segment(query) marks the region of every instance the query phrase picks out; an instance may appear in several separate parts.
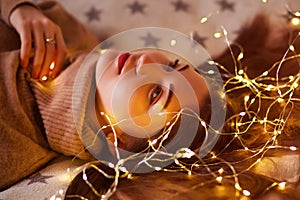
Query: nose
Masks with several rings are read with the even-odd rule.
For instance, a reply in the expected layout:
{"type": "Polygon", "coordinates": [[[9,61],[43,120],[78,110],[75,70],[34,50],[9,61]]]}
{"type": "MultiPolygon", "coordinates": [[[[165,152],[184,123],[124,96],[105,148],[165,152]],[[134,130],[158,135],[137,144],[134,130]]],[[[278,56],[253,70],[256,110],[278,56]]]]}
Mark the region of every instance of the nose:
{"type": "Polygon", "coordinates": [[[145,73],[146,72],[145,69],[147,69],[149,66],[149,64],[155,64],[155,63],[151,58],[151,57],[146,54],[142,55],[138,58],[136,68],[136,74],[140,75],[141,74],[145,73]]]}

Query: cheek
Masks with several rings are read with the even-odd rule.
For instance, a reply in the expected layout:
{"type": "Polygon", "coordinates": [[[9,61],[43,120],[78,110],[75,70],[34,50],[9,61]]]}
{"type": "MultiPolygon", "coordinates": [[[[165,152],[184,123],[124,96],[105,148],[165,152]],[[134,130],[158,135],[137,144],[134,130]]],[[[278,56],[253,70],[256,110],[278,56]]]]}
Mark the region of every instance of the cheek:
{"type": "Polygon", "coordinates": [[[132,119],[136,124],[137,125],[143,127],[148,126],[151,121],[148,111],[149,107],[149,103],[148,101],[147,94],[149,90],[149,87],[147,86],[143,86],[139,88],[130,96],[128,104],[129,112],[129,114],[132,119]]]}

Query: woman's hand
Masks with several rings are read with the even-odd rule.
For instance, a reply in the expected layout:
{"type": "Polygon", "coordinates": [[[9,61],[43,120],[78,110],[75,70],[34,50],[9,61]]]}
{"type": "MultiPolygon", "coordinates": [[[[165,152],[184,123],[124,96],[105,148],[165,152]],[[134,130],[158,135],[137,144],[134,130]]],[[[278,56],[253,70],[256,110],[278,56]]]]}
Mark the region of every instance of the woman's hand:
{"type": "Polygon", "coordinates": [[[10,23],[20,35],[21,45],[20,60],[21,58],[21,66],[25,68],[28,66],[30,57],[33,55],[32,77],[42,80],[45,80],[45,77],[55,78],[59,74],[63,68],[63,64],[65,60],[66,54],[66,46],[62,34],[60,27],[55,24],[41,12],[41,11],[34,7],[29,5],[20,5],[11,13],[10,18],[10,23]],[[53,69],[49,67],[54,60],[55,65],[53,69]]]}

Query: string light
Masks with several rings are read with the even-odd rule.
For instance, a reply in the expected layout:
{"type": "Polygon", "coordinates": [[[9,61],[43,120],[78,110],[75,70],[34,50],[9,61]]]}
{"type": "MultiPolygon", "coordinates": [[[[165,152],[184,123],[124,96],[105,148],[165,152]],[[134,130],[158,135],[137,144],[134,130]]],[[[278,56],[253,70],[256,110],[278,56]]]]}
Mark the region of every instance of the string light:
{"type": "MultiPolygon", "coordinates": [[[[221,96],[226,95],[242,89],[246,89],[250,92],[241,97],[244,99],[244,108],[236,114],[230,117],[227,122],[230,124],[233,130],[229,132],[214,132],[223,135],[229,135],[233,136],[233,141],[238,141],[242,147],[240,150],[250,155],[245,160],[254,159],[247,171],[257,164],[262,162],[265,155],[270,149],[284,149],[292,151],[300,150],[294,146],[277,146],[278,140],[283,134],[287,119],[292,111],[292,104],[295,102],[300,102],[300,98],[294,97],[294,92],[298,89],[300,76],[300,73],[283,77],[279,77],[279,70],[285,62],[299,58],[300,54],[297,54],[294,42],[298,39],[299,34],[290,45],[287,51],[295,53],[291,57],[286,53],[280,61],[275,63],[270,69],[255,77],[249,78],[245,70],[241,69],[240,62],[246,56],[243,48],[238,46],[241,50],[236,58],[230,47],[230,43],[227,37],[228,33],[223,26],[222,32],[214,32],[213,37],[217,39],[224,36],[226,40],[234,62],[235,72],[233,73],[229,72],[226,67],[214,61],[208,61],[208,64],[215,65],[225,72],[223,77],[228,77],[224,84],[224,92],[221,96]],[[265,142],[260,148],[249,146],[242,138],[247,131],[255,125],[262,126],[264,134],[268,137],[265,142]],[[282,108],[278,116],[271,116],[270,113],[274,107],[280,105],[282,108]],[[263,103],[267,107],[264,114],[259,117],[263,103]],[[276,77],[269,76],[272,72],[276,72],[276,77]],[[255,104],[256,109],[250,109],[255,104]],[[266,105],[265,102],[271,102],[266,105]]],[[[170,153],[166,151],[163,145],[165,141],[169,139],[171,131],[177,120],[167,122],[164,132],[157,138],[148,141],[147,153],[151,151],[139,164],[143,163],[155,171],[161,171],[172,172],[185,171],[189,177],[199,173],[194,170],[204,167],[218,184],[222,184],[225,179],[233,179],[236,192],[236,196],[244,195],[244,198],[254,195],[247,189],[241,187],[239,179],[240,174],[235,168],[235,163],[224,160],[216,152],[211,152],[207,159],[198,158],[196,153],[187,148],[178,149],[175,153],[170,153]],[[152,159],[158,162],[163,162],[172,160],[176,166],[172,168],[164,168],[151,164],[152,159]],[[211,165],[206,162],[212,160],[226,166],[218,169],[213,169],[211,165]],[[189,164],[184,162],[180,159],[189,159],[193,157],[197,159],[196,163],[189,164]],[[154,155],[166,155],[167,159],[159,159],[154,155]]],[[[134,179],[133,172],[129,171],[124,167],[125,163],[129,161],[135,157],[120,159],[117,148],[119,143],[114,143],[117,157],[120,161],[115,164],[111,163],[106,164],[116,172],[113,176],[107,174],[100,169],[93,163],[91,166],[107,177],[114,179],[114,182],[105,194],[99,194],[88,181],[87,173],[83,173],[82,178],[93,191],[98,196],[102,199],[106,199],[114,193],[118,185],[119,178],[124,177],[128,179],[134,179]]],[[[286,190],[286,182],[279,183],[275,182],[270,185],[270,188],[277,186],[278,190],[286,190]]],[[[210,14],[200,19],[201,24],[206,23],[213,14],[210,14]]],[[[102,127],[101,129],[110,128],[114,131],[114,127],[118,124],[112,124],[109,119],[109,124],[102,127]]],[[[207,129],[209,125],[198,116],[201,126],[207,129]]],[[[183,109],[174,115],[176,119],[185,114],[183,109]]],[[[296,18],[300,16],[300,12],[294,12],[295,18],[294,24],[300,23],[296,18]]],[[[178,42],[175,40],[170,40],[170,45],[173,46],[178,42]]],[[[212,75],[216,72],[208,69],[207,74],[212,75]]],[[[100,114],[109,118],[105,113],[101,112],[100,114]]],[[[221,152],[230,146],[230,142],[221,152]]],[[[114,132],[115,139],[117,141],[116,132],[114,132]]],[[[262,0],[263,3],[267,3],[267,0],[262,0]]],[[[106,51],[102,50],[98,52],[103,53],[106,51]]],[[[140,155],[137,152],[136,156],[140,155]]]]}

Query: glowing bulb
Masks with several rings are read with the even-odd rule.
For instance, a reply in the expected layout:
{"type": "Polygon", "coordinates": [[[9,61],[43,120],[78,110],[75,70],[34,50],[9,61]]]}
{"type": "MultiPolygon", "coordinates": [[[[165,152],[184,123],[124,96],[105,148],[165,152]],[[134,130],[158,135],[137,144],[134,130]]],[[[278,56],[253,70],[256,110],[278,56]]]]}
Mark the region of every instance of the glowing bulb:
{"type": "Polygon", "coordinates": [[[238,74],[241,75],[245,72],[241,69],[241,70],[238,71],[238,74]]]}
{"type": "Polygon", "coordinates": [[[267,3],[268,0],[262,0],[263,3],[267,3]]]}
{"type": "Polygon", "coordinates": [[[247,197],[251,195],[251,193],[247,190],[243,190],[243,192],[244,196],[248,196],[247,197]]]}
{"type": "Polygon", "coordinates": [[[297,150],[297,147],[293,146],[290,146],[290,150],[295,151],[297,150]]]}
{"type": "Polygon", "coordinates": [[[151,145],[155,145],[157,143],[157,139],[152,140],[154,141],[150,141],[151,145]]]}
{"type": "Polygon", "coordinates": [[[282,182],[278,184],[278,189],[280,190],[284,190],[286,186],[286,182],[282,182]]]}
{"type": "Polygon", "coordinates": [[[241,52],[238,57],[237,59],[238,61],[242,60],[244,56],[243,52],[241,52]]]}
{"type": "Polygon", "coordinates": [[[249,96],[245,96],[244,99],[245,102],[249,101],[249,96]]]}
{"type": "Polygon", "coordinates": [[[217,182],[221,183],[223,178],[220,176],[219,175],[216,179],[217,182]]]}
{"type": "Polygon", "coordinates": [[[214,73],[214,71],[213,70],[209,70],[207,73],[210,75],[213,75],[214,73]]]}
{"type": "Polygon", "coordinates": [[[172,39],[170,42],[171,47],[172,46],[175,46],[177,42],[175,39],[172,39]]]}
{"type": "Polygon", "coordinates": [[[242,189],[239,184],[240,183],[236,183],[235,186],[236,189],[240,191],[242,190],[242,189]]]}
{"type": "Polygon", "coordinates": [[[225,169],[221,168],[218,170],[219,174],[223,174],[224,170],[225,169]]]}
{"type": "Polygon", "coordinates": [[[282,103],[284,100],[285,99],[279,98],[277,99],[278,103],[282,103]]]}
{"type": "Polygon", "coordinates": [[[55,200],[56,198],[56,196],[55,195],[51,196],[52,197],[48,200],[55,200]]]}
{"type": "Polygon", "coordinates": [[[261,75],[266,76],[267,76],[269,72],[267,71],[266,71],[261,75]]]}
{"type": "Polygon", "coordinates": [[[133,179],[132,174],[128,174],[127,177],[127,179],[133,179]]]}
{"type": "Polygon", "coordinates": [[[217,39],[221,38],[222,34],[219,32],[215,32],[214,35],[215,38],[217,39]]]}
{"type": "Polygon", "coordinates": [[[87,181],[87,176],[84,172],[83,176],[83,180],[86,181],[87,181]]]}
{"type": "Polygon", "coordinates": [[[215,159],[216,157],[215,153],[213,152],[211,152],[212,158],[215,159]]]}
{"type": "Polygon", "coordinates": [[[49,67],[52,71],[53,70],[55,66],[55,62],[54,61],[52,62],[51,63],[49,67]]]}
{"type": "Polygon", "coordinates": [[[63,189],[60,189],[58,193],[61,195],[65,192],[64,191],[63,189]]]}
{"type": "Polygon", "coordinates": [[[99,54],[103,54],[108,50],[106,49],[99,49],[98,52],[99,54]]]}
{"type": "Polygon", "coordinates": [[[108,163],[108,165],[110,168],[114,168],[114,164],[112,163],[108,163]]]}
{"type": "Polygon", "coordinates": [[[162,169],[160,167],[156,167],[154,168],[156,171],[160,171],[162,169]]]}
{"type": "Polygon", "coordinates": [[[300,85],[296,82],[294,82],[292,86],[294,88],[296,88],[300,85]]]}
{"type": "Polygon", "coordinates": [[[47,76],[43,76],[42,79],[44,81],[46,81],[48,79],[47,76]]]}
{"type": "Polygon", "coordinates": [[[208,18],[207,17],[203,17],[200,21],[201,24],[202,22],[202,24],[208,21],[208,18]]]}
{"type": "Polygon", "coordinates": [[[291,19],[291,21],[292,25],[297,26],[300,24],[300,19],[295,17],[291,19]]]}
{"type": "Polygon", "coordinates": [[[294,46],[292,44],[291,46],[290,44],[289,49],[294,52],[295,50],[294,46]]]}
{"type": "Polygon", "coordinates": [[[188,175],[191,176],[192,174],[192,172],[190,171],[188,171],[188,175]]]}
{"type": "Polygon", "coordinates": [[[241,111],[240,116],[245,116],[246,114],[246,112],[242,112],[241,111]]]}

